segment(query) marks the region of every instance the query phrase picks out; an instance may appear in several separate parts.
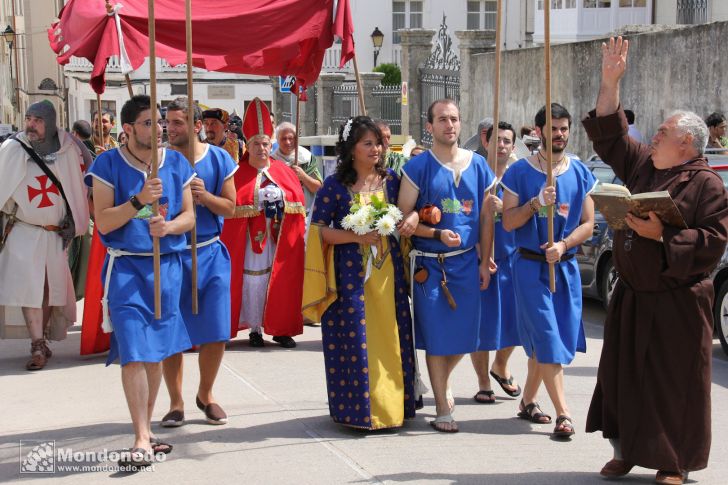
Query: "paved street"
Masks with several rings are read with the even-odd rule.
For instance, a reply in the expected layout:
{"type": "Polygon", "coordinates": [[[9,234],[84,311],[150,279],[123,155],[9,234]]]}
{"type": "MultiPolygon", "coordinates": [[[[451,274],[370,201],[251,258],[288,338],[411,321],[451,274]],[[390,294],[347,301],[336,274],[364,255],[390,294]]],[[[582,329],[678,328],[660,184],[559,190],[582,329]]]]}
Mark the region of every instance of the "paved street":
{"type": "MultiPolygon", "coordinates": [[[[515,417],[517,403],[498,390],[499,401],[494,405],[477,404],[471,399],[477,388],[475,375],[467,358],[456,370],[452,381],[456,402],[455,416],[462,432],[452,435],[435,433],[426,422],[433,417],[434,407],[431,393],[418,417],[399,430],[365,433],[334,425],[328,415],[319,328],[306,327],[297,349],[289,351],[270,343],[263,349],[251,349],[245,337],[230,343],[217,383],[216,396],[231,417],[228,426],[208,426],[194,404],[197,376],[195,353],[185,355],[185,386],[187,425],[176,429],[155,428],[158,435],[176,445],[166,462],[155,465],[154,472],[133,474],[105,471],[81,472],[56,470],[55,474],[20,474],[19,440],[55,441],[56,448],[79,452],[120,450],[131,445],[131,428],[117,367],[103,368],[104,357],[78,357],[80,328],[75,326],[66,342],[52,344],[54,356],[46,370],[29,374],[23,367],[28,357],[29,341],[0,341],[0,481],[50,480],[54,483],[98,483],[121,477],[125,483],[147,482],[168,483],[208,482],[326,484],[354,483],[513,484],[566,484],[603,483],[597,473],[612,451],[608,443],[597,435],[583,433],[585,417],[596,376],[604,315],[598,303],[586,302],[584,318],[588,339],[588,354],[580,354],[566,372],[567,393],[578,433],[571,442],[555,442],[548,437],[553,425],[535,426],[515,417]]],[[[714,347],[713,386],[713,440],[710,466],[690,476],[691,480],[706,484],[724,483],[728,472],[728,406],[728,361],[716,339],[714,347]]],[[[525,378],[525,357],[519,349],[512,358],[512,370],[521,383],[525,378]]],[[[637,468],[624,483],[651,483],[655,472],[637,468]]],[[[157,420],[167,411],[168,398],[163,384],[156,410],[157,420]]],[[[548,398],[542,390],[543,411],[554,414],[548,398]]],[[[91,461],[73,465],[99,465],[91,461]]]]}

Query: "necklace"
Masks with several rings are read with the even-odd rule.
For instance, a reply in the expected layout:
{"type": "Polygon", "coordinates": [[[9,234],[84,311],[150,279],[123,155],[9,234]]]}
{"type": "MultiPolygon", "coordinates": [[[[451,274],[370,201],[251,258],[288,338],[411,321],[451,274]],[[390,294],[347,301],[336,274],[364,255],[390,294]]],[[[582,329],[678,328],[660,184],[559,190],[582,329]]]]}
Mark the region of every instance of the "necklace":
{"type": "MultiPolygon", "coordinates": [[[[542,160],[548,164],[548,160],[542,155],[540,151],[538,151],[537,154],[537,159],[540,168],[543,173],[546,173],[543,168],[541,161],[542,160]]],[[[561,163],[565,160],[565,155],[562,155],[561,159],[557,161],[554,167],[556,169],[556,168],[560,168],[561,163]]],[[[554,165],[553,163],[552,166],[554,165]]]]}
{"type": "Polygon", "coordinates": [[[380,175],[376,174],[375,175],[371,180],[371,182],[368,182],[366,177],[365,179],[362,188],[359,192],[371,192],[372,190],[373,182],[377,181],[376,187],[378,187],[379,176],[380,175]]]}
{"type": "Polygon", "coordinates": [[[145,166],[147,175],[151,174],[151,162],[149,163],[146,162],[133,153],[128,144],[125,147],[126,149],[132,157],[145,166]]]}

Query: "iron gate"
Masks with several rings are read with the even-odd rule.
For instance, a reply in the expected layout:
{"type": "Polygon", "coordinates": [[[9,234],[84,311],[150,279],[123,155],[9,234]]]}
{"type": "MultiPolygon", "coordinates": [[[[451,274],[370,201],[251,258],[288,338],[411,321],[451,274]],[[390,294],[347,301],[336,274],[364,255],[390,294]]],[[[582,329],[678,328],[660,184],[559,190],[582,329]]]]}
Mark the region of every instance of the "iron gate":
{"type": "Polygon", "coordinates": [[[426,129],[427,117],[427,110],[431,103],[441,98],[450,98],[459,103],[460,95],[460,70],[461,64],[459,59],[452,48],[452,40],[448,32],[445,15],[443,15],[442,23],[439,29],[435,46],[429,58],[419,70],[419,75],[421,110],[420,128],[421,134],[421,144],[427,147],[432,147],[432,136],[426,129]]]}

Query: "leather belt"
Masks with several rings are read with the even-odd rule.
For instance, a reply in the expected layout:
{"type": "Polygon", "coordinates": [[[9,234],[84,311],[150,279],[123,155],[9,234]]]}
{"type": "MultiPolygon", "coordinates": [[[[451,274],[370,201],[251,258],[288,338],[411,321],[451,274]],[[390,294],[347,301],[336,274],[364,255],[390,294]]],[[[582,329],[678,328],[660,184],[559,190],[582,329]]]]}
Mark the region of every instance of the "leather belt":
{"type": "MultiPolygon", "coordinates": [[[[519,247],[518,250],[519,254],[525,259],[546,263],[547,262],[544,254],[542,253],[533,251],[527,248],[519,247]]],[[[558,262],[565,262],[570,260],[574,258],[574,253],[567,253],[563,254],[558,262]]]]}

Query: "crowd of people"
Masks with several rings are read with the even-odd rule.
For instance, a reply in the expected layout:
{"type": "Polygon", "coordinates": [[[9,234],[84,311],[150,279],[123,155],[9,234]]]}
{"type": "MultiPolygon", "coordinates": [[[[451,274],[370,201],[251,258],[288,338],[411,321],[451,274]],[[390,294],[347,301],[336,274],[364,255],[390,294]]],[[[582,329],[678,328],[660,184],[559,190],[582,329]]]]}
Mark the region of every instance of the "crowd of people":
{"type": "MultiPolygon", "coordinates": [[[[317,158],[297,143],[296,126],[282,122],[275,131],[267,107],[256,97],[240,120],[221,109],[203,110],[180,97],[168,105],[165,119],[146,95],[136,95],[123,105],[120,119],[125,141],[111,138],[114,115],[103,111],[73,125],[73,136],[58,130],[52,105],[44,101],[28,107],[24,130],[0,147],[0,206],[4,207],[0,264],[0,290],[0,306],[21,308],[23,320],[13,334],[32,338],[29,370],[41,370],[52,356],[47,340],[60,340],[76,317],[72,280],[64,251],[76,236],[84,235],[91,214],[99,243],[89,262],[85,307],[92,308],[82,326],[96,341],[93,349],[109,350],[107,365],[118,360],[135,436],[124,463],[143,467],[174,447],[156,438],[152,429],[155,400],[164,377],[171,404],[160,425],[174,428],[186,424],[182,391],[183,352],[195,346],[199,351],[199,383],[195,402],[211,425],[225,425],[229,419],[212,392],[228,340],[247,328],[251,347],[265,346],[264,333],[284,348],[294,348],[305,321],[320,323],[330,416],[339,424],[367,430],[401,427],[423,407],[424,381],[416,351],[422,349],[435,403],[434,431],[458,433],[449,376],[467,353],[476,373],[474,401],[485,405],[496,402],[491,378],[511,397],[521,397],[514,414],[535,424],[553,424],[553,437],[568,438],[578,430],[564,392],[564,369],[586,346],[576,249],[593,234],[596,179],[576,157],[567,153],[573,118],[564,105],[551,104],[551,153],[546,153],[546,106],[534,114],[534,125],[517,130],[508,122],[480,126],[481,148],[476,152],[460,148],[461,118],[456,101],[441,98],[428,107],[427,126],[433,145],[408,158],[389,148],[390,127],[363,115],[350,119],[339,128],[336,172],[323,180],[317,158]],[[182,284],[161,284],[161,318],[156,318],[153,252],[158,240],[163,280],[182,284]],[[522,388],[508,367],[517,346],[524,349],[528,369],[522,388]],[[517,135],[532,143],[528,157],[513,156],[517,135]],[[537,402],[541,383],[547,391],[556,419],[537,402]],[[195,313],[190,296],[196,271],[199,311],[195,313]],[[196,270],[192,263],[190,230],[196,227],[196,270]],[[553,209],[553,244],[549,243],[549,208],[553,209]],[[556,292],[549,290],[549,266],[553,266],[556,292]],[[168,147],[162,147],[162,127],[166,127],[168,147]],[[496,160],[486,161],[490,143],[496,160]],[[550,162],[554,183],[547,184],[550,162]]],[[[609,478],[620,478],[637,465],[657,469],[656,483],[683,483],[689,471],[706,467],[710,445],[710,381],[713,289],[708,276],[723,255],[728,237],[728,194],[704,158],[706,145],[723,142],[727,120],[716,113],[705,122],[692,112],[678,111],[664,121],[649,145],[641,143],[619,101],[619,85],[627,67],[628,42],[618,38],[602,45],[602,82],[595,108],[582,122],[597,152],[633,193],[668,190],[688,227],[667,226],[652,212],[647,219],[627,215],[628,230],[614,232],[614,255],[620,278],[606,317],[603,351],[585,431],[601,431],[615,451],[600,473],[609,478]]],[[[10,336],[7,318],[2,335],[10,336]]]]}

